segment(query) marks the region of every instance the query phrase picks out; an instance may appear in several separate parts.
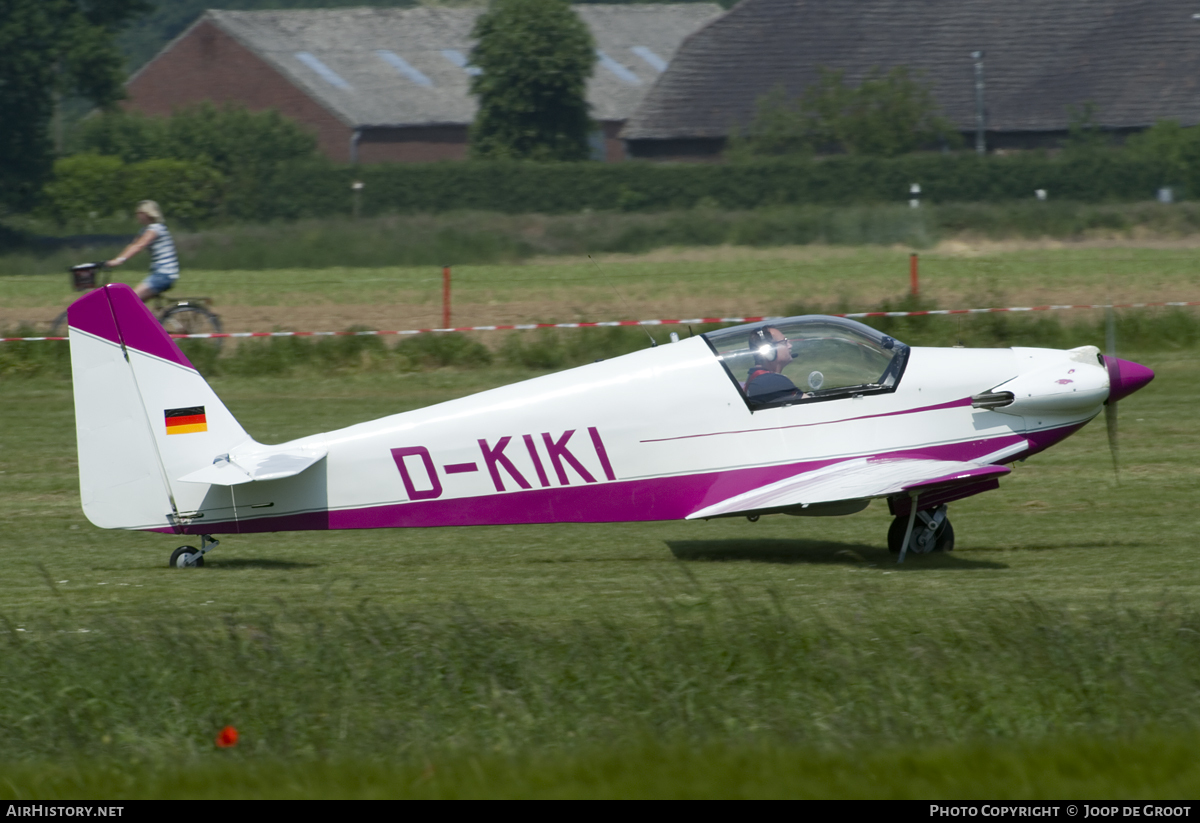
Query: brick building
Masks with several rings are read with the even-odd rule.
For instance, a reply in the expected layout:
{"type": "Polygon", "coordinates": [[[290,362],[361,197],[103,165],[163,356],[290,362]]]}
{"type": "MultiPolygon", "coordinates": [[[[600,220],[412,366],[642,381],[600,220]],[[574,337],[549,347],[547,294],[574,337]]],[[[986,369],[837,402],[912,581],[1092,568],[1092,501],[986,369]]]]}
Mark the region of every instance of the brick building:
{"type": "MultiPolygon", "coordinates": [[[[126,109],[164,116],[177,107],[204,101],[241,103],[253,110],[274,109],[314,129],[324,153],[333,160],[369,163],[384,161],[417,162],[465,158],[467,151],[467,133],[478,106],[469,92],[471,31],[481,8],[434,8],[358,9],[241,12],[209,10],[128,81],[126,109]]],[[[616,162],[626,155],[617,134],[688,35],[722,14],[716,4],[584,5],[573,7],[592,32],[597,45],[597,63],[586,93],[594,119],[601,129],[593,138],[593,157],[616,162]]]]}

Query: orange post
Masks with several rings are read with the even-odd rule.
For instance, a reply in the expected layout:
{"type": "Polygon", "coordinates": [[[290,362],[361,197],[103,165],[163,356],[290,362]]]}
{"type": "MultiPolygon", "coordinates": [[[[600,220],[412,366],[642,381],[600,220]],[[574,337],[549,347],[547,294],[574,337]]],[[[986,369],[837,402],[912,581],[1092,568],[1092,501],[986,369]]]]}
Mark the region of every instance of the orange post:
{"type": "Polygon", "coordinates": [[[451,270],[450,266],[443,266],[443,305],[442,328],[450,328],[451,320],[451,270]]]}
{"type": "Polygon", "coordinates": [[[918,253],[910,253],[910,290],[912,296],[918,296],[919,292],[918,257],[918,253]]]}

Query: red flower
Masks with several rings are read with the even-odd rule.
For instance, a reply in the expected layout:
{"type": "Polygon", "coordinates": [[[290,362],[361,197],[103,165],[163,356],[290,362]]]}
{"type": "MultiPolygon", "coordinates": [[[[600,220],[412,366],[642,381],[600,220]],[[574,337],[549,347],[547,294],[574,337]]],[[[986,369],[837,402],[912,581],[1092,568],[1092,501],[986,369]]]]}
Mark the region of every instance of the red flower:
{"type": "Polygon", "coordinates": [[[216,746],[222,748],[228,748],[236,745],[238,738],[238,731],[232,726],[227,725],[220,731],[215,740],[216,746]]]}

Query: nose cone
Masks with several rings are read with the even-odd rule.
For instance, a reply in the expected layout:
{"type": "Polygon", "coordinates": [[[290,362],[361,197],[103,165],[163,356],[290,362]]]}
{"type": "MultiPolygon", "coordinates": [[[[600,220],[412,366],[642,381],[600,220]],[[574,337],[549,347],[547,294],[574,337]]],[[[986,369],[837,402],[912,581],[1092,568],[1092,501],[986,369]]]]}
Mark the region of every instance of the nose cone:
{"type": "Polygon", "coordinates": [[[1149,383],[1155,376],[1152,370],[1142,365],[1133,362],[1105,356],[1104,360],[1109,374],[1110,388],[1108,402],[1116,402],[1139,390],[1149,383]]]}

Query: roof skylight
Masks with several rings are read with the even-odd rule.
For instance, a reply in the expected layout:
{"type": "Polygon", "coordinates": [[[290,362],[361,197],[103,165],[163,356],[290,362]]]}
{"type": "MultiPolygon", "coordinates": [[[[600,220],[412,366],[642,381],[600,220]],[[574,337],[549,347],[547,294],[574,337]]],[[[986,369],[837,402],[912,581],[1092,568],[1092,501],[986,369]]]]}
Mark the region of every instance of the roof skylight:
{"type": "Polygon", "coordinates": [[[444,49],[440,52],[445,58],[458,67],[463,69],[469,75],[474,76],[482,74],[482,70],[478,67],[468,65],[468,58],[460,51],[453,49],[444,49]]]}
{"type": "Polygon", "coordinates": [[[309,52],[297,52],[294,56],[301,62],[310,68],[329,84],[337,88],[353,92],[352,86],[333,70],[314,55],[309,52]]]}
{"type": "Polygon", "coordinates": [[[425,87],[430,87],[434,85],[430,78],[392,51],[385,49],[378,49],[374,51],[378,56],[397,70],[397,72],[407,77],[415,83],[425,87]]]}
{"type": "Polygon", "coordinates": [[[641,85],[641,82],[637,76],[623,65],[610,57],[601,50],[597,50],[596,53],[602,66],[624,82],[630,85],[641,85]]]}
{"type": "Polygon", "coordinates": [[[668,63],[664,59],[647,47],[641,46],[634,46],[629,49],[658,72],[661,73],[666,70],[668,63]]]}

